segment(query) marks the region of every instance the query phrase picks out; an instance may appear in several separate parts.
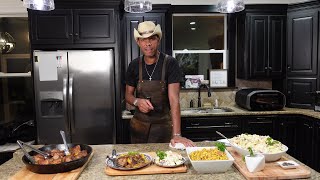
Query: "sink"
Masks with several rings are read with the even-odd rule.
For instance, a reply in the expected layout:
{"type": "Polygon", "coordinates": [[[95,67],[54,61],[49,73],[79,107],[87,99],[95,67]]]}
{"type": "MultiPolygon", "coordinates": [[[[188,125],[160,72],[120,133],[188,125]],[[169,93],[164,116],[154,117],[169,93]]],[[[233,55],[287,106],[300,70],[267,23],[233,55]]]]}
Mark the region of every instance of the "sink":
{"type": "Polygon", "coordinates": [[[233,110],[229,108],[224,107],[220,107],[218,108],[197,108],[183,109],[181,110],[181,114],[205,114],[218,113],[233,112],[233,110]]]}

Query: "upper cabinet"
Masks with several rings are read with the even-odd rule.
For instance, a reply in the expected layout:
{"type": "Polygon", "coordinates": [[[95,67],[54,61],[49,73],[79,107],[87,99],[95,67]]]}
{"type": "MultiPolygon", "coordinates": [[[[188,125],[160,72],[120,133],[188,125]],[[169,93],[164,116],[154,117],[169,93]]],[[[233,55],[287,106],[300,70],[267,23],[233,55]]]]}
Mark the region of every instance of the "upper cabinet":
{"type": "Polygon", "coordinates": [[[307,108],[312,109],[314,104],[314,97],[310,94],[320,89],[319,81],[320,81],[319,75],[320,65],[319,59],[320,55],[319,43],[319,24],[320,2],[308,2],[289,6],[288,10],[287,23],[288,31],[287,42],[288,46],[287,51],[288,58],[287,59],[287,78],[286,82],[287,96],[287,105],[290,107],[307,108]]]}
{"type": "Polygon", "coordinates": [[[286,56],[286,8],[280,5],[275,11],[271,10],[267,12],[262,11],[258,13],[259,9],[250,10],[250,7],[247,8],[246,12],[240,13],[237,19],[237,77],[243,79],[272,78],[282,78],[284,74],[284,68],[286,56]]]}
{"type": "Polygon", "coordinates": [[[290,12],[288,14],[288,49],[287,72],[287,76],[304,76],[317,75],[317,66],[318,62],[317,56],[318,50],[317,46],[318,46],[318,9],[308,9],[306,10],[302,10],[290,12]]]}
{"type": "Polygon", "coordinates": [[[42,11],[30,11],[29,15],[31,23],[31,40],[32,44],[87,44],[93,43],[97,44],[104,43],[115,43],[115,15],[113,9],[57,9],[55,10],[46,12],[42,11]]]}
{"type": "Polygon", "coordinates": [[[125,35],[124,43],[125,47],[125,50],[126,68],[132,60],[142,55],[140,51],[140,49],[135,40],[133,35],[134,29],[135,28],[137,29],[139,23],[145,21],[152,21],[156,24],[160,24],[162,31],[162,36],[161,43],[159,47],[159,51],[165,52],[165,13],[144,13],[138,14],[126,13],[124,16],[124,26],[123,30],[125,35]]]}

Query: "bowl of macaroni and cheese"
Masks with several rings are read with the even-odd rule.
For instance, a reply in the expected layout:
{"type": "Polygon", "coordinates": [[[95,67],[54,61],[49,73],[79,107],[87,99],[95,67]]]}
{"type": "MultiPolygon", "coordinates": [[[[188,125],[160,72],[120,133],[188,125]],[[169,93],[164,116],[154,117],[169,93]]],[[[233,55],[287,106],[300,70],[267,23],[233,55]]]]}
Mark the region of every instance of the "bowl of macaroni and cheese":
{"type": "Polygon", "coordinates": [[[288,148],[287,146],[283,144],[279,141],[273,139],[269,136],[264,136],[253,134],[242,134],[229,139],[232,143],[231,145],[236,152],[244,156],[249,154],[248,148],[251,147],[254,153],[258,153],[264,155],[267,162],[277,161],[278,160],[287,152],[288,148]]]}
{"type": "Polygon", "coordinates": [[[223,151],[223,152],[217,149],[219,148],[215,147],[187,147],[186,150],[189,159],[194,169],[199,173],[217,173],[226,172],[232,165],[234,161],[234,159],[227,150],[223,151]]]}

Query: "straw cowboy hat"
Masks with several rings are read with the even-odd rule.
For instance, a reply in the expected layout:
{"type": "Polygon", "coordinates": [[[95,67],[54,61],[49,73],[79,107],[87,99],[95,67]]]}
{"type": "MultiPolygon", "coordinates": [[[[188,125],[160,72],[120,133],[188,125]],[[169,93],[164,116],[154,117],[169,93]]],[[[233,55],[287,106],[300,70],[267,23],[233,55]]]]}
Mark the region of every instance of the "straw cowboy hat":
{"type": "Polygon", "coordinates": [[[151,21],[146,21],[139,23],[137,31],[134,27],[134,37],[137,42],[138,38],[146,38],[150,37],[154,35],[158,35],[160,40],[162,36],[162,33],[160,25],[156,25],[151,21]]]}

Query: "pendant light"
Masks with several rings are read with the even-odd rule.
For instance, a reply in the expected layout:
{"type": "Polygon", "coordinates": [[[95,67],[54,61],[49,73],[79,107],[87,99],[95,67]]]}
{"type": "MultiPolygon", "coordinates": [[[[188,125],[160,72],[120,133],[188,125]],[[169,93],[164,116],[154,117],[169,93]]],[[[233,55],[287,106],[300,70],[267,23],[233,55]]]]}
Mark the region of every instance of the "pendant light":
{"type": "Polygon", "coordinates": [[[14,48],[16,43],[13,37],[7,32],[0,32],[0,51],[3,55],[4,54],[11,52],[14,48]]]}
{"type": "Polygon", "coordinates": [[[216,5],[216,10],[221,13],[232,13],[239,12],[243,10],[244,10],[245,7],[244,0],[219,0],[217,6],[216,5]]]}
{"type": "Polygon", "coordinates": [[[55,9],[54,0],[23,0],[23,6],[29,9],[43,11],[50,11],[55,9]]]}
{"type": "Polygon", "coordinates": [[[148,12],[152,10],[152,4],[151,0],[125,0],[124,5],[124,9],[126,12],[133,13],[143,13],[148,12]]]}

